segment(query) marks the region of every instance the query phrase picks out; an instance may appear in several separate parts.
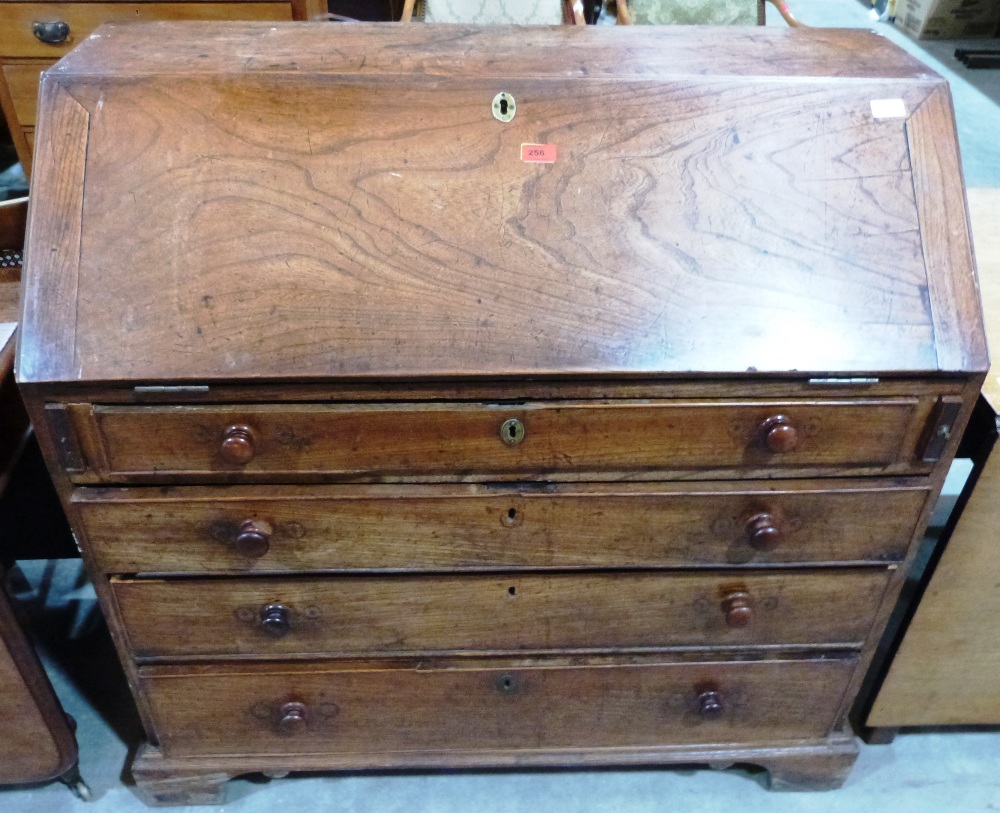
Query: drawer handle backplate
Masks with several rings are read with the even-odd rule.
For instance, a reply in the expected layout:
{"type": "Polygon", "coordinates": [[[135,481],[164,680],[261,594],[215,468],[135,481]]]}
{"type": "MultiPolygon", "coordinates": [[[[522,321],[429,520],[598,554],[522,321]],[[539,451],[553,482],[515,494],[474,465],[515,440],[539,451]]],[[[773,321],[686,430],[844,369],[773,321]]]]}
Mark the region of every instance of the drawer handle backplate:
{"type": "Polygon", "coordinates": [[[38,21],[34,21],[32,28],[33,34],[39,41],[48,44],[61,44],[68,41],[70,34],[70,28],[69,24],[63,21],[50,21],[46,22],[38,21]]]}

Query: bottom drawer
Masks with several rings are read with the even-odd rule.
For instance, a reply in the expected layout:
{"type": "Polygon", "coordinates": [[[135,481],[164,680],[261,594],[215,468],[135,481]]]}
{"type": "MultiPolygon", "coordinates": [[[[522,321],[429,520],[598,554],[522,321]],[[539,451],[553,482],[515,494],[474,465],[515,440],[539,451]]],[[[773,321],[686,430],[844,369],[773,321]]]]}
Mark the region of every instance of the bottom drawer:
{"type": "Polygon", "coordinates": [[[760,744],[825,737],[834,725],[856,658],[834,659],[668,663],[652,660],[494,660],[394,661],[308,666],[218,665],[146,668],[140,671],[161,746],[167,756],[321,754],[349,755],[470,750],[590,749],[695,744],[760,744]]]}

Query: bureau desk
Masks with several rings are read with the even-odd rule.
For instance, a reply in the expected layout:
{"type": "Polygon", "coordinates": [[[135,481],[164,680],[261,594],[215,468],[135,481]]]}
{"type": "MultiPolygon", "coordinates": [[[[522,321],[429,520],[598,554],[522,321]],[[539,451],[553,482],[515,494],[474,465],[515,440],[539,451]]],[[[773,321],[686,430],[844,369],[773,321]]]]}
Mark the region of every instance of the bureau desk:
{"type": "Polygon", "coordinates": [[[140,793],[155,804],[218,801],[230,776],[293,770],[752,763],[768,769],[773,787],[837,787],[857,755],[845,718],[988,368],[948,86],[886,40],[868,33],[807,30],[155,24],[101,29],[43,78],[18,377],[136,697],[149,739],[131,768],[140,793]]]}

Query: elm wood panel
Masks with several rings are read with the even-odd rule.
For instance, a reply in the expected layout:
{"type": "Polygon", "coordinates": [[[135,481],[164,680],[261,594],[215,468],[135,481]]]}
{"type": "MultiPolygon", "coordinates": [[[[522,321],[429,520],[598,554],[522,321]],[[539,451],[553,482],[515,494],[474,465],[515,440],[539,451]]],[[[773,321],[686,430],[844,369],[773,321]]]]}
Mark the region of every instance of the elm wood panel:
{"type": "Polygon", "coordinates": [[[0,764],[0,784],[38,782],[54,779],[69,770],[77,760],[77,745],[65,715],[34,651],[18,623],[6,592],[0,588],[0,743],[4,752],[0,764]]]}
{"type": "Polygon", "coordinates": [[[843,481],[832,483],[652,484],[551,485],[541,489],[455,485],[262,487],[139,489],[77,489],[71,498],[79,535],[104,573],[194,573],[371,570],[465,570],[489,568],[676,567],[732,564],[769,565],[796,563],[882,563],[902,560],[929,494],[925,484],[843,481]],[[770,516],[780,535],[770,550],[753,547],[748,531],[750,519],[762,515],[770,516]],[[266,550],[243,548],[237,541],[248,520],[266,532],[266,550]]]}
{"type": "Polygon", "coordinates": [[[591,29],[579,27],[356,24],[349,28],[314,25],[303,28],[286,25],[158,23],[143,31],[121,26],[106,26],[99,41],[86,41],[67,58],[61,71],[70,74],[134,75],[167,74],[242,74],[248,69],[263,71],[366,75],[505,76],[527,79],[544,76],[665,79],[686,75],[760,76],[779,77],[798,75],[838,78],[927,80],[944,81],[927,66],[874,32],[812,28],[795,31],[773,28],[746,31],[734,28],[643,26],[591,29]],[[147,43],[151,37],[169,47],[151,51],[147,43]],[[246,42],[253,42],[252,58],[247,59],[246,42]]]}
{"type": "Polygon", "coordinates": [[[547,574],[306,577],[296,579],[154,580],[112,580],[112,586],[133,655],[139,659],[254,657],[310,657],[502,652],[615,651],[677,648],[811,646],[858,649],[865,641],[888,581],[886,570],[854,571],[761,574],[735,571],[707,574],[547,574]]]}
{"type": "Polygon", "coordinates": [[[0,65],[0,70],[3,74],[3,79],[7,84],[17,121],[22,127],[33,127],[36,121],[40,75],[54,63],[49,61],[35,61],[24,63],[8,63],[0,65]]]}
{"type": "Polygon", "coordinates": [[[938,365],[941,370],[957,370],[978,367],[985,371],[988,359],[980,294],[972,248],[968,209],[962,183],[954,180],[963,178],[955,127],[952,99],[945,86],[931,94],[913,114],[906,127],[913,174],[914,189],[921,224],[924,261],[927,271],[928,292],[932,301],[954,302],[952,309],[933,309],[938,365]]]}
{"type": "MultiPolygon", "coordinates": [[[[24,356],[45,353],[50,376],[67,380],[235,379],[252,377],[648,374],[681,372],[935,370],[937,353],[903,120],[872,119],[870,101],[891,92],[917,107],[931,86],[819,85],[809,81],[691,79],[669,83],[505,79],[504,88],[520,99],[517,118],[505,126],[494,120],[482,82],[406,78],[392,84],[249,75],[236,79],[75,80],[66,86],[91,112],[75,357],[45,339],[66,317],[53,312],[25,326],[24,356]],[[543,139],[560,145],[561,160],[545,167],[520,161],[519,144],[543,139]]],[[[29,256],[29,278],[47,275],[45,251],[29,256]]]]}
{"type": "MultiPolygon", "coordinates": [[[[286,21],[292,18],[291,4],[287,2],[242,2],[238,0],[223,2],[142,2],[138,3],[118,2],[4,2],[0,3],[0,57],[34,57],[58,59],[87,40],[94,30],[104,23],[133,23],[157,20],[181,20],[220,21],[237,19],[286,21]],[[51,44],[40,41],[33,33],[33,23],[63,21],[70,26],[70,35],[65,43],[51,44]]],[[[145,42],[147,56],[163,47],[170,48],[169,44],[152,39],[145,42]]]]}
{"type": "Polygon", "coordinates": [[[58,167],[58,171],[34,179],[28,213],[29,229],[26,239],[25,256],[35,252],[48,254],[46,278],[22,281],[21,325],[15,369],[17,379],[51,367],[55,356],[35,355],[28,361],[24,355],[23,325],[37,322],[47,310],[58,310],[64,315],[60,325],[47,336],[62,347],[64,351],[75,357],[78,268],[81,236],[86,155],[86,133],[89,126],[89,115],[69,94],[43,76],[40,94],[40,110],[48,113],[42,128],[51,130],[52,136],[41,145],[38,154],[42,167],[58,167]],[[38,200],[44,200],[45,204],[39,207],[38,200]],[[24,295],[29,287],[32,294],[24,295]]]}
{"type": "Polygon", "coordinates": [[[487,664],[404,661],[358,666],[214,666],[207,668],[164,667],[140,669],[162,750],[167,756],[301,754],[364,755],[399,752],[564,748],[622,748],[679,744],[742,744],[813,739],[827,736],[834,725],[843,690],[856,662],[855,658],[823,660],[589,665],[548,665],[544,659],[506,663],[500,659],[487,664]],[[700,695],[715,690],[723,708],[713,720],[702,717],[700,695]],[[304,723],[284,722],[285,734],[279,728],[291,702],[304,706],[304,723]]]}
{"type": "Polygon", "coordinates": [[[1000,519],[1000,455],[995,450],[988,460],[911,621],[865,723],[871,727],[888,727],[936,725],[1000,725],[1000,686],[997,679],[1000,660],[996,619],[1000,604],[1000,559],[996,554],[996,540],[1000,519]]]}
{"type": "Polygon", "coordinates": [[[544,476],[556,473],[725,469],[730,476],[757,469],[854,466],[926,469],[905,442],[922,417],[917,399],[857,400],[846,401],[702,402],[565,402],[506,405],[490,404],[146,406],[93,406],[91,413],[99,449],[86,454],[99,477],[110,480],[129,475],[153,479],[174,473],[192,477],[223,476],[229,483],[255,475],[284,476],[313,473],[345,478],[432,475],[544,476]],[[768,420],[787,418],[788,451],[771,451],[768,420]],[[511,444],[502,435],[510,430],[509,420],[522,423],[523,439],[511,444]],[[230,462],[226,445],[236,439],[241,462],[230,462]]]}

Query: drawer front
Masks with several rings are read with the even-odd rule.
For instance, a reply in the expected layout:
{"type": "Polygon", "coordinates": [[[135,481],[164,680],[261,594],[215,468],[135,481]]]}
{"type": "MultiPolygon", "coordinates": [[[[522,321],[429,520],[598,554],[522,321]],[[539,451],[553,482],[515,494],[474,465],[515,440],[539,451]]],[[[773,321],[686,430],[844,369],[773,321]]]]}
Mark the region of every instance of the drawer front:
{"type": "Polygon", "coordinates": [[[269,667],[262,664],[202,667],[167,667],[142,670],[140,679],[149,700],[158,739],[167,756],[327,753],[371,758],[377,753],[482,750],[650,747],[674,744],[745,744],[821,738],[831,730],[856,659],[649,664],[545,665],[545,661],[441,664],[427,661],[349,666],[269,667]]]}
{"type": "Polygon", "coordinates": [[[918,403],[915,399],[865,401],[727,403],[683,402],[555,403],[513,406],[449,404],[222,407],[95,407],[92,413],[106,476],[139,475],[151,480],[166,475],[213,476],[217,479],[313,476],[378,479],[413,476],[540,478],[560,474],[632,475],[670,471],[691,471],[728,476],[793,468],[855,467],[880,470],[913,457],[911,446],[918,403]]]}
{"type": "Polygon", "coordinates": [[[105,573],[275,573],[291,571],[667,567],[736,564],[831,563],[882,563],[902,560],[928,496],[926,488],[861,481],[839,481],[836,487],[812,488],[792,482],[750,482],[742,489],[725,483],[689,484],[567,484],[535,489],[454,485],[272,487],[252,486],[112,489],[80,489],[72,496],[90,550],[105,573]]]}
{"type": "Polygon", "coordinates": [[[47,61],[38,61],[33,63],[7,64],[2,66],[3,76],[9,91],[15,114],[19,123],[23,127],[34,127],[36,120],[40,76],[43,71],[48,69],[54,63],[47,61]]]}
{"type": "Polygon", "coordinates": [[[143,581],[115,580],[112,586],[125,623],[132,651],[138,658],[163,657],[394,655],[466,652],[496,653],[583,650],[661,649],[671,647],[813,645],[858,647],[864,642],[889,578],[885,570],[859,572],[679,574],[601,574],[418,576],[143,581]]]}
{"type": "Polygon", "coordinates": [[[3,2],[0,6],[0,57],[35,57],[59,59],[103,23],[124,23],[163,20],[292,20],[291,2],[256,2],[106,3],[88,2],[66,3],[35,3],[3,2]],[[50,44],[41,40],[34,32],[35,23],[53,23],[64,22],[69,28],[64,41],[50,44]]]}

